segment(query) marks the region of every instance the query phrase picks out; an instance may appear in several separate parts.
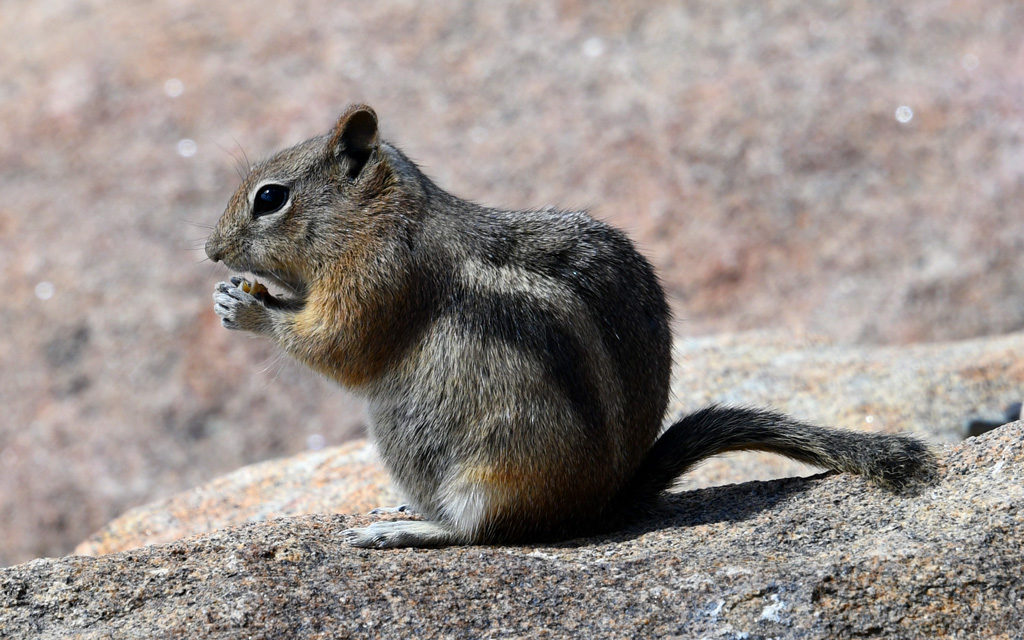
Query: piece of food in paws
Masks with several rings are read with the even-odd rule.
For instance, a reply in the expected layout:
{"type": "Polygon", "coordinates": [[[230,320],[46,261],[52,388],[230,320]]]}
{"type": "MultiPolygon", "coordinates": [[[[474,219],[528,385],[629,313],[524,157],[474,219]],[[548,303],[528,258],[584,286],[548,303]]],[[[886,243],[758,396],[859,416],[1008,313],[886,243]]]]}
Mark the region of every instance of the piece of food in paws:
{"type": "Polygon", "coordinates": [[[244,292],[249,293],[258,298],[269,295],[268,289],[261,283],[254,281],[252,283],[242,280],[241,287],[244,292]]]}

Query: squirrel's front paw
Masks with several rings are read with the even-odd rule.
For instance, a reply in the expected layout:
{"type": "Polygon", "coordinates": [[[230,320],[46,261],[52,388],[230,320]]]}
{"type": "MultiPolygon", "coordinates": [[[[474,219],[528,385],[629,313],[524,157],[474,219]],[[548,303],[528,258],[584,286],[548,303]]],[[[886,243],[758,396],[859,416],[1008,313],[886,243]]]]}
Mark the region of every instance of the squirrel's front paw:
{"type": "Polygon", "coordinates": [[[251,283],[245,279],[237,276],[231,278],[230,282],[219,282],[213,295],[215,312],[221,317],[223,326],[229,329],[264,333],[270,330],[270,313],[260,296],[265,295],[266,288],[258,283],[251,283]]]}

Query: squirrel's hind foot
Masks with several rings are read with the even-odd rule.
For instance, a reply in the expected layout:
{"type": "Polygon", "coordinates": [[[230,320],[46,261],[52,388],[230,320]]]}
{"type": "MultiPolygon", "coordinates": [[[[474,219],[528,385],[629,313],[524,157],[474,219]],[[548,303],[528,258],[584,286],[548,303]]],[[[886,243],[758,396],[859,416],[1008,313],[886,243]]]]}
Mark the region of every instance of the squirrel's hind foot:
{"type": "Polygon", "coordinates": [[[345,530],[342,534],[350,545],[357,547],[383,549],[410,547],[439,547],[464,543],[464,539],[452,529],[442,523],[434,521],[418,521],[404,520],[402,521],[388,521],[376,522],[366,527],[345,530]]]}

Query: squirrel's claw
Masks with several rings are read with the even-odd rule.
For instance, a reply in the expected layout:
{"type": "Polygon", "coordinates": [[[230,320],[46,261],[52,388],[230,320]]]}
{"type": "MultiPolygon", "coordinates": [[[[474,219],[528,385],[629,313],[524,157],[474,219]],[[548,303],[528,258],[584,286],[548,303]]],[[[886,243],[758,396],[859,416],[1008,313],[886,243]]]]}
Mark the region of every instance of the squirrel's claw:
{"type": "Polygon", "coordinates": [[[375,508],[369,511],[367,515],[393,514],[398,513],[414,514],[415,512],[409,504],[403,504],[395,506],[384,506],[375,508]]]}

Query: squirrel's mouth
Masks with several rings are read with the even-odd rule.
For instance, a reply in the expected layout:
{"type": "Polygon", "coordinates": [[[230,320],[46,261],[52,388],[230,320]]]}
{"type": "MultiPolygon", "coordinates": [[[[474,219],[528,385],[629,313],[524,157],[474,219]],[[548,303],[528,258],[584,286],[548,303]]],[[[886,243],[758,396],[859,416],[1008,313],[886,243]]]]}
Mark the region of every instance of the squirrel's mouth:
{"type": "Polygon", "coordinates": [[[284,289],[291,294],[300,300],[304,301],[307,295],[307,287],[306,283],[295,277],[275,271],[260,269],[254,269],[250,271],[256,276],[268,280],[284,289]]]}

